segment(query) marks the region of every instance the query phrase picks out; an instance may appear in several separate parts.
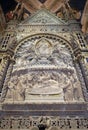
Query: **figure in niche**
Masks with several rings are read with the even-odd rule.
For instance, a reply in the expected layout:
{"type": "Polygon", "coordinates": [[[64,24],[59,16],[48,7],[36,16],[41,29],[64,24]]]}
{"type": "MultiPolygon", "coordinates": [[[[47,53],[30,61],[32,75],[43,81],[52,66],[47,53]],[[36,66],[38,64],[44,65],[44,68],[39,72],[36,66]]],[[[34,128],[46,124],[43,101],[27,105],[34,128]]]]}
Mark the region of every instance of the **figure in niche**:
{"type": "MultiPolygon", "coordinates": [[[[83,97],[82,99],[83,96],[80,88],[80,84],[78,80],[77,79],[76,75],[74,73],[68,72],[67,76],[68,78],[68,80],[66,82],[68,81],[67,85],[63,88],[65,101],[80,101],[78,100],[83,101],[83,97]]],[[[66,84],[66,83],[65,82],[65,84],[66,84]]]]}
{"type": "Polygon", "coordinates": [[[25,98],[25,92],[24,83],[25,81],[23,76],[19,77],[15,76],[13,76],[8,84],[8,92],[7,96],[9,99],[13,99],[13,101],[23,101],[25,98]]]}
{"type": "Polygon", "coordinates": [[[7,98],[15,100],[17,97],[18,99],[18,93],[17,95],[18,92],[16,88],[18,83],[18,77],[17,76],[13,76],[8,84],[8,89],[7,98]]]}
{"type": "Polygon", "coordinates": [[[81,87],[81,85],[77,77],[75,77],[77,76],[73,74],[74,82],[73,83],[73,87],[74,85],[73,90],[74,100],[79,101],[83,101],[83,96],[82,91],[80,85],[81,87]]]}
{"type": "MultiPolygon", "coordinates": [[[[7,99],[14,99],[14,77],[13,79],[11,78],[9,83],[8,84],[8,90],[7,95],[7,99]]],[[[16,85],[18,84],[16,83],[15,81],[16,85]]]]}
{"type": "Polygon", "coordinates": [[[74,97],[73,96],[73,82],[72,84],[73,76],[72,78],[70,71],[67,76],[66,78],[66,74],[65,76],[63,73],[64,81],[65,86],[63,87],[64,97],[65,101],[73,101],[74,97]]]}
{"type": "Polygon", "coordinates": [[[70,83],[63,88],[64,96],[64,100],[67,101],[73,101],[73,88],[71,88],[70,83]]]}
{"type": "Polygon", "coordinates": [[[80,101],[79,100],[80,96],[79,98],[79,92],[77,87],[76,86],[73,90],[74,100],[80,101]]]}
{"type": "Polygon", "coordinates": [[[17,88],[20,98],[20,100],[25,100],[25,95],[26,83],[26,79],[25,75],[20,75],[18,85],[17,83],[17,88]]]}
{"type": "Polygon", "coordinates": [[[49,57],[52,53],[52,45],[49,41],[44,38],[40,40],[36,43],[35,48],[35,50],[36,54],[40,57],[49,57]]]}
{"type": "Polygon", "coordinates": [[[25,90],[25,99],[26,97],[29,93],[29,91],[30,93],[33,87],[34,82],[33,81],[33,77],[30,73],[29,76],[27,73],[26,78],[26,80],[25,87],[26,85],[25,90]]]}

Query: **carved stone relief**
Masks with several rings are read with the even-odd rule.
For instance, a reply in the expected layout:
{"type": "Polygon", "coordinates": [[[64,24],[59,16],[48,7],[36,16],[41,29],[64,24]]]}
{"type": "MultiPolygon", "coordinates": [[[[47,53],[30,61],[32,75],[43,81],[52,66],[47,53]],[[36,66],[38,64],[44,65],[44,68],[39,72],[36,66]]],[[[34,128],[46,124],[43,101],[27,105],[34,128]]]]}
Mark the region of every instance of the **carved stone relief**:
{"type": "Polygon", "coordinates": [[[8,92],[6,97],[6,101],[12,101],[37,102],[35,101],[42,102],[56,102],[75,101],[84,101],[81,88],[81,85],[78,79],[75,68],[74,67],[71,55],[67,47],[63,44],[59,43],[59,41],[53,40],[48,39],[43,37],[37,40],[31,41],[29,41],[20,46],[16,54],[16,63],[13,68],[12,76],[8,84],[8,92]]]}
{"type": "MultiPolygon", "coordinates": [[[[66,33],[64,34],[68,36],[66,37],[69,37],[71,32],[78,31],[80,31],[79,23],[76,21],[73,22],[76,24],[73,24],[72,20],[68,22],[67,22],[56,16],[51,13],[47,10],[41,9],[43,10],[40,10],[33,15],[28,18],[30,19],[27,19],[19,24],[17,26],[16,31],[17,35],[17,39],[18,41],[30,35],[41,33],[50,33],[58,35],[58,34],[64,37],[63,34],[66,33]]],[[[66,13],[65,11],[64,14],[66,13]]],[[[67,14],[66,17],[67,19],[67,14]]]]}
{"type": "MultiPolygon", "coordinates": [[[[18,129],[23,130],[21,129],[39,130],[43,126],[47,130],[71,129],[88,129],[87,111],[84,106],[86,103],[84,100],[88,101],[88,98],[86,90],[84,78],[78,62],[74,61],[73,64],[73,56],[75,60],[79,54],[77,51],[78,47],[77,42],[81,45],[81,43],[79,43],[80,39],[76,39],[76,43],[74,42],[75,38],[72,39],[71,34],[72,31],[77,30],[73,33],[81,29],[76,25],[78,24],[68,25],[64,24],[63,21],[56,19],[45,13],[39,15],[35,15],[33,19],[31,18],[29,22],[22,24],[17,25],[16,29],[7,28],[6,32],[10,32],[14,30],[17,35],[12,35],[10,41],[7,47],[9,48],[8,52],[13,51],[10,56],[10,58],[15,54],[13,53],[16,52],[15,57],[15,63],[13,66],[13,62],[9,58],[9,63],[6,58],[5,62],[2,66],[0,76],[1,74],[0,82],[2,81],[1,79],[5,73],[5,78],[1,95],[1,99],[2,103],[0,109],[2,109],[0,119],[0,130],[10,129],[14,130],[18,129]],[[30,104],[35,106],[30,107],[29,108],[30,104]],[[71,41],[70,45],[67,41],[71,41]],[[35,117],[36,114],[40,117],[35,117]],[[49,116],[54,115],[54,118],[49,116]],[[38,105],[38,108],[34,107],[38,105]],[[42,114],[45,117],[41,117],[42,114]],[[29,23],[32,24],[33,25],[29,25],[29,23]],[[14,49],[17,47],[17,50],[14,49]],[[6,70],[6,73],[3,71],[6,70]],[[55,107],[48,106],[50,105],[55,107]],[[15,44],[15,40],[17,41],[15,44]],[[45,104],[41,106],[41,104],[45,104]],[[63,104],[67,106],[63,106],[63,104]],[[48,117],[46,117],[46,113],[48,117]],[[9,66],[8,68],[8,62],[9,66]],[[51,108],[52,109],[46,109],[51,108]],[[29,116],[32,115],[32,117],[29,116]]],[[[83,40],[82,43],[83,45],[83,40]]]]}
{"type": "Polygon", "coordinates": [[[27,18],[24,22],[23,20],[23,24],[27,24],[25,23],[29,24],[30,23],[32,25],[38,24],[39,26],[39,24],[42,25],[47,25],[45,24],[49,25],[47,24],[53,24],[53,25],[57,24],[60,25],[67,24],[66,21],[65,23],[63,19],[62,21],[62,19],[57,17],[49,11],[45,9],[42,9],[38,11],[28,19],[27,18]]]}
{"type": "Polygon", "coordinates": [[[21,25],[23,26],[19,25],[18,26],[16,29],[17,35],[17,41],[19,41],[25,38],[30,35],[41,33],[50,33],[51,35],[51,33],[62,37],[69,41],[72,39],[70,39],[70,35],[71,33],[69,32],[76,31],[80,31],[80,29],[78,25],[76,25],[72,27],[71,28],[69,24],[69,26],[65,25],[60,25],[62,26],[56,25],[47,25],[49,26],[45,25],[40,25],[42,26],[38,25],[34,25],[36,26],[30,25],[21,25]]]}
{"type": "Polygon", "coordinates": [[[18,129],[22,130],[26,129],[24,130],[39,130],[39,129],[41,125],[46,128],[44,129],[46,130],[58,130],[62,129],[62,130],[66,129],[71,130],[69,129],[75,130],[73,129],[77,130],[80,129],[87,130],[88,128],[88,119],[86,118],[71,118],[65,117],[61,118],[57,117],[3,117],[0,122],[0,130],[7,130],[7,129],[11,130],[9,129],[14,130],[18,130],[18,129]]]}

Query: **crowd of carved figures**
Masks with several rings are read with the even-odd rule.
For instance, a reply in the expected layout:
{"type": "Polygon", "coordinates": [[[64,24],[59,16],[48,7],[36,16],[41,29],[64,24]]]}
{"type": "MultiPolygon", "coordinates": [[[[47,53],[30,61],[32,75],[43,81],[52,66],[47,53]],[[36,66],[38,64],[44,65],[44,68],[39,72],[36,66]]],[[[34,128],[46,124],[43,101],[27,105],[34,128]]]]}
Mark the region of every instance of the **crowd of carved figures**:
{"type": "Polygon", "coordinates": [[[6,98],[7,101],[11,100],[14,101],[20,101],[33,100],[31,99],[35,97],[39,100],[42,94],[42,99],[46,101],[50,99],[54,100],[58,99],[58,101],[83,101],[82,91],[81,89],[81,85],[78,79],[76,71],[73,64],[70,52],[68,50],[65,45],[60,44],[56,41],[52,41],[55,43],[53,43],[49,41],[45,38],[43,38],[36,42],[35,43],[35,44],[31,42],[28,42],[22,45],[21,46],[18,50],[17,54],[16,55],[16,63],[13,68],[12,76],[8,84],[8,90],[6,98]],[[45,66],[46,70],[44,70],[44,68],[45,66]]]}
{"type": "MultiPolygon", "coordinates": [[[[54,84],[53,85],[53,86],[51,85],[51,90],[55,92],[53,88],[55,85],[57,92],[58,90],[58,94],[52,93],[54,94],[49,93],[49,95],[47,92],[48,98],[55,100],[56,97],[54,96],[58,96],[58,101],[83,101],[83,97],[81,87],[83,86],[80,82],[78,77],[75,75],[77,75],[76,70],[75,70],[71,53],[65,44],[66,41],[62,41],[61,39],[56,40],[58,39],[52,37],[52,39],[44,37],[38,38],[32,38],[35,40],[30,40],[22,43],[18,49],[16,55],[15,54],[16,61],[15,65],[13,67],[12,76],[8,84],[7,86],[7,84],[8,77],[5,81],[1,79],[3,81],[1,87],[1,92],[3,86],[3,89],[6,89],[4,92],[4,97],[7,90],[7,87],[8,86],[8,90],[6,98],[9,100],[16,101],[25,101],[29,99],[33,99],[33,96],[29,96],[31,95],[35,92],[37,93],[40,89],[41,93],[44,91],[46,92],[48,89],[49,84],[54,84]],[[43,70],[47,69],[47,71],[44,71],[44,72],[41,77],[40,75],[42,74],[38,73],[34,73],[30,72],[31,69],[38,70],[38,69],[43,70]],[[35,81],[33,81],[34,83],[34,85],[32,84],[32,79],[34,76],[34,79],[38,79],[35,86],[35,81]],[[48,72],[49,69],[58,71],[58,73],[57,73],[54,71],[48,72]],[[37,88],[38,89],[33,89],[37,87],[37,86],[41,86],[41,89],[37,88]],[[60,85],[59,80],[60,78],[62,82],[62,85],[60,85]],[[55,75],[56,79],[52,79],[53,75],[55,75]],[[66,83],[64,79],[63,77],[66,77],[67,82],[66,83]],[[46,83],[42,80],[45,78],[46,78],[46,83]],[[74,87],[78,85],[79,86],[78,88],[74,87]],[[73,83],[74,83],[74,86],[70,85],[73,83]],[[44,88],[42,88],[46,85],[44,84],[48,85],[44,88]],[[26,88],[24,87],[25,85],[23,84],[26,84],[26,88]],[[43,85],[38,85],[41,83],[43,85]],[[16,92],[18,96],[14,96],[16,95],[16,92]],[[69,99],[70,95],[72,97],[69,99]],[[38,75],[37,77],[35,76],[38,75]],[[24,72],[25,70],[25,74],[24,72]],[[4,82],[4,86],[3,84],[4,82]],[[77,94],[78,92],[78,96],[77,94]]],[[[39,99],[41,95],[39,92],[37,98],[39,99]]],[[[5,74],[3,71],[6,71],[1,64],[3,70],[2,71],[3,73],[5,74]]],[[[8,56],[7,60],[10,60],[9,58],[8,56]]],[[[42,96],[43,95],[45,97],[43,92],[42,96]]],[[[8,66],[5,68],[7,69],[8,66]]],[[[1,77],[2,78],[4,76],[1,76],[1,77]]],[[[8,65],[8,61],[7,62],[8,65]]]]}
{"type": "Polygon", "coordinates": [[[25,98],[29,98],[30,101],[30,95],[55,95],[53,96],[57,95],[58,97],[58,101],[81,101],[83,100],[82,95],[80,88],[80,82],[73,76],[75,75],[69,72],[68,73],[67,75],[63,73],[59,74],[55,72],[47,73],[48,72],[43,72],[35,73],[34,72],[29,75],[21,75],[18,77],[16,76],[12,77],[12,78],[8,85],[9,88],[7,98],[6,96],[6,100],[11,99],[13,100],[11,101],[23,101],[27,99],[25,98]]]}
{"type": "MultiPolygon", "coordinates": [[[[82,35],[78,26],[77,31],[70,34],[71,30],[70,29],[66,30],[65,29],[65,33],[60,31],[63,30],[64,26],[62,27],[60,25],[62,21],[56,26],[43,26],[47,21],[47,25],[52,23],[56,24],[58,22],[53,20],[56,17],[53,17],[46,11],[44,16],[44,12],[38,15],[42,14],[39,20],[37,16],[29,20],[31,21],[26,21],[27,27],[23,24],[17,25],[18,30],[15,30],[15,26],[11,22],[12,26],[8,25],[8,29],[6,31],[7,36],[4,36],[2,43],[0,46],[1,51],[0,56],[0,102],[1,100],[0,109],[0,130],[10,129],[15,130],[21,129],[40,130],[42,127],[44,130],[75,129],[88,129],[87,108],[88,95],[87,90],[88,84],[87,75],[88,77],[88,72],[85,66],[83,57],[80,51],[81,49],[78,44],[81,45],[79,37],[83,36],[82,35]],[[42,23],[42,26],[39,27],[31,25],[34,21],[35,25],[40,19],[39,23],[42,23]],[[76,33],[79,33],[78,37],[76,39],[76,33]],[[38,32],[40,28],[43,31],[38,32]],[[35,117],[38,115],[40,117],[35,117]]],[[[16,20],[20,21],[28,17],[31,14],[26,14],[25,11],[26,6],[25,3],[19,4],[19,2],[14,11],[10,12],[12,16],[10,20],[16,20]]],[[[76,17],[76,18],[80,16],[80,12],[76,12],[76,14],[72,15],[72,10],[68,4],[64,5],[63,2],[60,8],[56,15],[63,19],[63,16],[66,20],[76,17]]],[[[87,23],[83,22],[86,21],[83,17],[82,22],[83,27],[81,31],[86,32],[87,30],[87,23]]],[[[81,38],[81,42],[84,43],[85,40],[81,38]]],[[[7,17],[7,21],[9,21],[8,16],[7,17]]],[[[68,25],[65,25],[66,29],[68,25]]],[[[86,52],[86,45],[85,50],[86,52]]]]}

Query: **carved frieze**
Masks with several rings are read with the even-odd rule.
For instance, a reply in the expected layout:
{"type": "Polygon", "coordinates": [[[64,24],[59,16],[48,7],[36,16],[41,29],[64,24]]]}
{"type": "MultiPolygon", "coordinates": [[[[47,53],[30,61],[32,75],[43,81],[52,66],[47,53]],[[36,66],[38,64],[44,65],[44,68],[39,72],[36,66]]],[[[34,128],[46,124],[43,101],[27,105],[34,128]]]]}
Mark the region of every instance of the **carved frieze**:
{"type": "Polygon", "coordinates": [[[22,130],[24,129],[29,130],[27,129],[34,130],[40,130],[38,129],[43,127],[46,130],[57,130],[62,129],[62,130],[66,129],[70,130],[70,129],[74,130],[74,129],[78,130],[79,129],[84,129],[82,130],[88,129],[88,119],[84,118],[80,117],[82,118],[73,117],[75,118],[64,117],[62,118],[56,117],[2,117],[4,118],[0,118],[0,130],[4,130],[8,129],[15,130],[21,129],[22,130]]]}

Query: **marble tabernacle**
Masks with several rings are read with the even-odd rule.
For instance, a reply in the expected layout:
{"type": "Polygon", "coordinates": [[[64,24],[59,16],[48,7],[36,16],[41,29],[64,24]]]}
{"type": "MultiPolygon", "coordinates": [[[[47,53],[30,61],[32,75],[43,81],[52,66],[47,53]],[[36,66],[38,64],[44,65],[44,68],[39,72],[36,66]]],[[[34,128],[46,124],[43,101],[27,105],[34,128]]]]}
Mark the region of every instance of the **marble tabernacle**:
{"type": "Polygon", "coordinates": [[[0,48],[0,130],[56,130],[67,129],[78,130],[76,129],[84,130],[88,129],[88,103],[87,105],[88,99],[88,65],[87,61],[88,57],[88,46],[86,41],[82,33],[78,22],[73,19],[69,19],[68,15],[68,20],[62,19],[56,16],[47,10],[43,8],[28,18],[23,21],[18,21],[14,19],[8,22],[7,27],[4,34],[0,40],[1,41],[0,48]]]}

